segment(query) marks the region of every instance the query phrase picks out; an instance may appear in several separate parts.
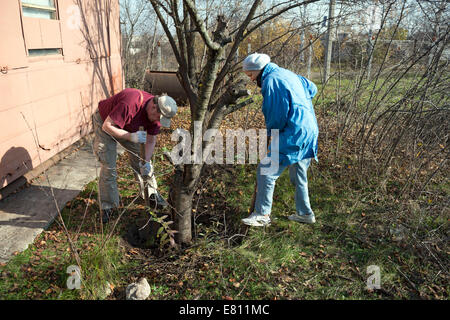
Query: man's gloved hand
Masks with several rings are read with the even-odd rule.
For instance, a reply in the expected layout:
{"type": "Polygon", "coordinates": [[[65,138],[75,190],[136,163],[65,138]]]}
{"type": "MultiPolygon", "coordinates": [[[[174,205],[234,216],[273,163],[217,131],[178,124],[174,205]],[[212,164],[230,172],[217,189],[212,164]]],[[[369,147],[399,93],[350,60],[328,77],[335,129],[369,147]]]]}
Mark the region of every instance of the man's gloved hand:
{"type": "Polygon", "coordinates": [[[149,176],[152,171],[152,167],[151,163],[146,161],[146,162],[143,163],[139,162],[140,172],[141,175],[144,176],[149,176]]]}
{"type": "Polygon", "coordinates": [[[131,133],[130,137],[130,141],[134,143],[146,143],[146,139],[147,133],[146,131],[139,131],[131,133]]]}

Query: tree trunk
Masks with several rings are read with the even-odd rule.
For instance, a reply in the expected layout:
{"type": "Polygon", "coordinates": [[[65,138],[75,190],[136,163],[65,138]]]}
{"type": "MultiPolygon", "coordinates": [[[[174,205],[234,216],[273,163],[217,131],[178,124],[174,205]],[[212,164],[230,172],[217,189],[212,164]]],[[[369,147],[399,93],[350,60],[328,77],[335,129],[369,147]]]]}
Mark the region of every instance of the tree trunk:
{"type": "Polygon", "coordinates": [[[193,192],[182,186],[181,185],[177,194],[175,206],[175,226],[178,231],[176,242],[182,244],[189,244],[192,240],[192,221],[191,217],[193,197],[193,192]]]}
{"type": "Polygon", "coordinates": [[[170,199],[173,207],[173,216],[175,223],[176,230],[178,230],[176,241],[181,244],[189,244],[192,240],[192,209],[193,197],[198,181],[199,181],[202,165],[184,165],[184,171],[177,169],[174,177],[174,181],[172,186],[170,199]]]}

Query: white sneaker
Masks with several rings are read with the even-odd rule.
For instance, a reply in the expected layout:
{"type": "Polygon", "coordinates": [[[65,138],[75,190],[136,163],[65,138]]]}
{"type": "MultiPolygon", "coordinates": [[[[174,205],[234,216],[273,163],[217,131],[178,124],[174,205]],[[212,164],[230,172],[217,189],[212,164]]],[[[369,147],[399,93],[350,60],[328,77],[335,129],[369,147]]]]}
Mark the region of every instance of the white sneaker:
{"type": "Polygon", "coordinates": [[[256,227],[266,226],[270,225],[271,221],[269,217],[269,215],[260,215],[254,212],[248,217],[240,220],[245,224],[251,226],[258,226],[256,227]]]}
{"type": "Polygon", "coordinates": [[[293,214],[288,217],[289,220],[294,221],[301,223],[312,224],[316,222],[314,214],[305,215],[293,214]]]}

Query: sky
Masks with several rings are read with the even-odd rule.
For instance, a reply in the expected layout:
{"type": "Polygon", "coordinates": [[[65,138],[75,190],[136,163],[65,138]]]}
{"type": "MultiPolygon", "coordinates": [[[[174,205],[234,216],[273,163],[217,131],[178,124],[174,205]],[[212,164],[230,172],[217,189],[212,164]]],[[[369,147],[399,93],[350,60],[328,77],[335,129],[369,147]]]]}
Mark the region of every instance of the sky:
{"type": "MultiPolygon", "coordinates": [[[[353,31],[358,32],[368,32],[370,28],[375,31],[379,28],[381,20],[382,12],[381,7],[368,6],[361,8],[362,12],[358,15],[354,14],[346,17],[344,21],[346,24],[352,26],[353,31]],[[362,23],[365,19],[365,24],[360,24],[362,23]]],[[[306,7],[306,14],[309,21],[316,22],[323,21],[326,16],[328,16],[329,0],[322,0],[316,3],[310,4],[306,7]]],[[[291,10],[290,13],[291,17],[299,19],[301,15],[305,13],[305,9],[302,7],[291,10]]],[[[412,17],[421,14],[417,8],[417,0],[406,0],[408,4],[414,4],[416,8],[407,13],[412,17]]],[[[286,3],[287,0],[264,0],[265,5],[268,7],[274,4],[281,3],[286,3]]],[[[230,0],[208,0],[208,2],[218,5],[223,4],[230,4],[230,0]]],[[[131,5],[132,9],[137,7],[141,0],[128,0],[131,5]]],[[[342,8],[340,1],[337,1],[335,12],[336,15],[340,13],[342,8]]],[[[326,29],[326,25],[320,24],[317,31],[323,33],[326,29]]],[[[204,4],[207,0],[197,0],[197,3],[204,4]]],[[[122,5],[126,0],[118,0],[122,5]]],[[[220,13],[220,6],[219,10],[214,13],[216,14],[220,13]]],[[[239,3],[245,3],[246,0],[243,0],[239,3]]],[[[149,4],[150,11],[154,11],[153,10],[149,4]]],[[[400,0],[396,3],[402,3],[400,0]]]]}

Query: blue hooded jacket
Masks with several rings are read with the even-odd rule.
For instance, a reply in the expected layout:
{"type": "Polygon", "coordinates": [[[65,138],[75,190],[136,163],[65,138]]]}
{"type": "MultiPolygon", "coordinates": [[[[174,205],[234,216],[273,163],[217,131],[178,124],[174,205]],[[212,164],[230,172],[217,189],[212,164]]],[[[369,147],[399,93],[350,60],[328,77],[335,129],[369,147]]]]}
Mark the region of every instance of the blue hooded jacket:
{"type": "MultiPolygon", "coordinates": [[[[289,165],[308,158],[314,158],[317,162],[318,140],[318,126],[312,102],[312,99],[317,92],[317,88],[315,84],[306,78],[296,74],[273,63],[268,63],[265,67],[261,76],[261,91],[263,98],[262,111],[264,115],[267,129],[267,135],[270,136],[272,129],[279,129],[279,163],[282,165],[289,165]]],[[[275,149],[273,141],[271,142],[269,157],[275,149]]]]}

